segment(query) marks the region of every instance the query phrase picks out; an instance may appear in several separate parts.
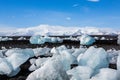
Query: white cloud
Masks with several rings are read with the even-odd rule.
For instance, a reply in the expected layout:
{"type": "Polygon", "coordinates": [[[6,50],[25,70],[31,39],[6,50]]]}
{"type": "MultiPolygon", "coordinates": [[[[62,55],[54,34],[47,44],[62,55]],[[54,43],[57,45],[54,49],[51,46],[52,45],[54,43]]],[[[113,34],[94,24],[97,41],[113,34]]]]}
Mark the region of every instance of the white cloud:
{"type": "Polygon", "coordinates": [[[73,4],[72,8],[73,7],[78,7],[80,5],[78,4],[73,4]]]}
{"type": "Polygon", "coordinates": [[[66,20],[71,20],[71,17],[66,17],[66,20]]]}
{"type": "Polygon", "coordinates": [[[86,1],[95,2],[99,2],[101,0],[88,0],[86,1]]]}

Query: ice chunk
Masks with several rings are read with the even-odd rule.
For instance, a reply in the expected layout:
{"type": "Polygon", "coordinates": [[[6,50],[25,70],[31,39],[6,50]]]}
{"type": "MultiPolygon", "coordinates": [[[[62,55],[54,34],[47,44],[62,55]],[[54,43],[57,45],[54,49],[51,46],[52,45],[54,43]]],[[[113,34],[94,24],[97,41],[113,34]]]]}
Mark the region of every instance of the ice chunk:
{"type": "Polygon", "coordinates": [[[29,60],[30,64],[34,64],[36,60],[37,59],[33,58],[29,60]]]}
{"type": "Polygon", "coordinates": [[[48,36],[46,36],[42,38],[45,40],[43,41],[47,42],[51,42],[51,38],[48,36]]]}
{"type": "Polygon", "coordinates": [[[112,50],[107,50],[108,55],[109,63],[114,64],[118,63],[117,62],[117,59],[119,51],[114,50],[110,49],[112,50]]]}
{"type": "Polygon", "coordinates": [[[105,40],[106,38],[105,37],[101,37],[100,41],[101,40],[105,40]]]}
{"type": "Polygon", "coordinates": [[[118,35],[117,44],[119,44],[120,46],[120,35],[118,35]]]}
{"type": "Polygon", "coordinates": [[[90,67],[84,66],[79,66],[77,67],[76,67],[72,69],[67,71],[67,74],[72,77],[71,78],[70,80],[86,80],[90,79],[93,73],[93,71],[90,67]]]}
{"type": "Polygon", "coordinates": [[[64,50],[68,50],[67,49],[65,45],[63,45],[56,48],[56,49],[60,51],[64,50]]]}
{"type": "Polygon", "coordinates": [[[54,47],[53,47],[50,52],[51,53],[53,54],[51,55],[59,55],[59,53],[58,49],[57,49],[54,47]]]}
{"type": "Polygon", "coordinates": [[[40,68],[46,61],[50,59],[50,57],[46,58],[38,58],[35,63],[36,63],[37,68],[40,68]]]}
{"type": "Polygon", "coordinates": [[[119,55],[117,59],[117,68],[120,72],[120,52],[119,55]]]}
{"type": "Polygon", "coordinates": [[[6,41],[10,39],[8,37],[4,37],[3,39],[2,37],[2,41],[6,41]]]}
{"type": "Polygon", "coordinates": [[[12,72],[12,68],[13,69],[11,64],[5,59],[4,58],[0,58],[0,74],[3,75],[8,75],[12,72]]]}
{"type": "Polygon", "coordinates": [[[36,70],[29,75],[26,80],[69,80],[68,74],[67,76],[65,69],[64,71],[61,61],[57,58],[59,57],[53,57],[53,58],[48,60],[42,67],[36,70]]]}
{"type": "Polygon", "coordinates": [[[0,58],[3,58],[4,56],[2,50],[0,50],[0,58]]]}
{"type": "Polygon", "coordinates": [[[120,75],[119,71],[113,69],[107,68],[103,68],[99,70],[101,71],[96,75],[93,77],[91,77],[93,78],[89,80],[120,80],[120,75]]]}
{"type": "Polygon", "coordinates": [[[57,41],[58,43],[62,43],[63,41],[63,39],[61,39],[58,37],[57,36],[57,41]]]}
{"type": "Polygon", "coordinates": [[[38,35],[34,35],[36,36],[32,36],[30,39],[30,43],[33,44],[44,44],[45,42],[52,43],[61,43],[63,40],[59,38],[46,36],[43,37],[38,35]]]}
{"type": "Polygon", "coordinates": [[[12,53],[12,55],[10,55],[10,56],[6,58],[12,65],[14,70],[18,68],[18,67],[29,59],[29,58],[34,56],[33,50],[31,49],[21,49],[17,51],[12,53]]]}
{"type": "Polygon", "coordinates": [[[80,54],[85,52],[87,49],[85,48],[77,48],[79,49],[75,49],[74,53],[71,54],[77,58],[80,54]]]}
{"type": "Polygon", "coordinates": [[[99,37],[94,37],[94,39],[99,40],[99,37]]]}
{"type": "Polygon", "coordinates": [[[52,37],[51,40],[52,43],[57,43],[58,41],[56,37],[52,37]]]}
{"type": "Polygon", "coordinates": [[[76,58],[70,53],[66,50],[64,50],[60,52],[61,60],[64,66],[64,68],[66,71],[70,69],[71,68],[71,64],[73,64],[77,62],[76,58]]]}
{"type": "Polygon", "coordinates": [[[94,48],[93,46],[89,48],[88,48],[86,52],[84,53],[79,62],[79,65],[86,66],[88,66],[94,69],[97,69],[104,68],[108,67],[109,63],[108,59],[107,58],[108,54],[106,52],[103,48],[94,48]]]}
{"type": "Polygon", "coordinates": [[[7,50],[7,52],[5,54],[7,57],[13,54],[13,53],[17,53],[21,51],[21,49],[15,48],[16,49],[11,49],[7,50]]]}
{"type": "Polygon", "coordinates": [[[13,40],[13,38],[8,38],[8,40],[13,40]]]}
{"type": "Polygon", "coordinates": [[[18,50],[13,50],[9,51],[9,49],[7,55],[9,56],[5,58],[0,58],[0,74],[4,74],[9,76],[12,77],[10,76],[15,76],[20,70],[20,66],[29,59],[29,58],[34,56],[33,50],[31,49],[16,49],[18,50]],[[10,53],[11,52],[13,53],[10,53]]]}
{"type": "Polygon", "coordinates": [[[12,77],[18,74],[21,69],[19,67],[15,69],[13,69],[13,71],[7,76],[12,77]]]}
{"type": "Polygon", "coordinates": [[[2,41],[2,37],[0,37],[0,41],[2,41]]]}
{"type": "Polygon", "coordinates": [[[37,69],[37,66],[34,64],[33,64],[29,67],[29,71],[33,71],[37,69]]]}
{"type": "Polygon", "coordinates": [[[32,36],[29,41],[30,41],[31,44],[44,44],[45,42],[44,38],[43,37],[39,35],[34,35],[36,36],[32,36]]]}
{"type": "Polygon", "coordinates": [[[24,37],[20,37],[16,40],[24,40],[24,37]]]}
{"type": "Polygon", "coordinates": [[[34,50],[33,48],[34,54],[36,57],[37,57],[41,55],[50,55],[50,52],[49,54],[50,49],[48,48],[35,48],[34,50]]]}
{"type": "Polygon", "coordinates": [[[88,35],[82,35],[80,39],[80,44],[83,45],[90,45],[94,43],[95,41],[96,40],[92,37],[88,35]]]}
{"type": "Polygon", "coordinates": [[[30,71],[33,71],[39,68],[44,65],[45,62],[51,58],[49,57],[45,58],[39,58],[34,61],[36,62],[33,62],[33,63],[29,68],[30,71]]]}
{"type": "Polygon", "coordinates": [[[77,60],[79,63],[81,59],[84,54],[81,54],[77,57],[77,60]]]}

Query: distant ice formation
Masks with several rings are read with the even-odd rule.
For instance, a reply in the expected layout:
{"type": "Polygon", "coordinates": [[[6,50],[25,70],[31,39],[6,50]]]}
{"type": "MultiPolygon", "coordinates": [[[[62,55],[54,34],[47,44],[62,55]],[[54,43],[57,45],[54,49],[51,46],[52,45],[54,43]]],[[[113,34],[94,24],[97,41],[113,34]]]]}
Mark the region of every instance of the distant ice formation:
{"type": "Polygon", "coordinates": [[[1,33],[0,31],[0,36],[26,36],[39,35],[43,35],[41,36],[45,35],[49,35],[47,36],[52,35],[64,35],[62,36],[67,35],[80,35],[84,34],[95,35],[115,35],[120,33],[120,31],[116,31],[112,29],[103,28],[89,27],[74,27],[76,26],[71,27],[59,26],[43,25],[39,25],[39,26],[24,28],[21,28],[14,31],[14,30],[10,32],[11,31],[6,32],[2,31],[1,33]]]}

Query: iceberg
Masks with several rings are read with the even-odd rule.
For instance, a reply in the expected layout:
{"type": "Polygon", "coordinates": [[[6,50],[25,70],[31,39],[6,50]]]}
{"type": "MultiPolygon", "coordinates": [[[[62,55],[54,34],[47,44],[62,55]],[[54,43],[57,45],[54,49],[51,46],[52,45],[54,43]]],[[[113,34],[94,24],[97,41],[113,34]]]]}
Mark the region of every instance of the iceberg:
{"type": "Polygon", "coordinates": [[[108,58],[108,55],[104,49],[102,48],[94,48],[92,45],[91,47],[86,50],[86,51],[82,56],[78,63],[80,64],[78,65],[84,66],[88,66],[95,70],[97,69],[104,68],[108,67],[109,66],[109,62],[107,56],[108,58]]]}
{"type": "Polygon", "coordinates": [[[88,35],[82,35],[80,38],[80,44],[83,45],[92,45],[95,41],[96,40],[92,37],[88,35]]]}

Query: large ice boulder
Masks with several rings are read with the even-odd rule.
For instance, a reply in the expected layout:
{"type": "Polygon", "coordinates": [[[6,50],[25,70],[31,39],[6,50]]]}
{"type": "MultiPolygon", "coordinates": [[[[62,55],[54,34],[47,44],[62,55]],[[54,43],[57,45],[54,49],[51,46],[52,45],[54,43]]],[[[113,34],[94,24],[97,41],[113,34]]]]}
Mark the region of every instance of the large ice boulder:
{"type": "Polygon", "coordinates": [[[30,40],[29,40],[31,44],[44,44],[45,42],[52,43],[62,43],[64,41],[62,39],[55,37],[44,36],[44,37],[39,35],[35,35],[31,37],[30,40]]]}
{"type": "Polygon", "coordinates": [[[92,37],[88,35],[82,35],[80,38],[80,44],[83,45],[92,45],[95,41],[96,40],[92,37]]]}
{"type": "Polygon", "coordinates": [[[36,36],[32,36],[29,41],[30,41],[31,44],[44,44],[45,42],[45,41],[44,37],[43,37],[39,35],[34,35],[36,36]]]}
{"type": "Polygon", "coordinates": [[[107,58],[108,54],[106,52],[103,48],[94,48],[92,45],[91,47],[87,49],[87,50],[82,56],[79,62],[79,65],[83,66],[87,66],[92,67],[90,68],[97,70],[95,69],[105,68],[109,66],[109,62],[107,58]]]}
{"type": "Polygon", "coordinates": [[[13,67],[13,69],[17,69],[20,65],[27,61],[30,57],[27,53],[21,54],[15,53],[14,52],[11,56],[6,58],[8,62],[10,62],[13,67]]]}
{"type": "Polygon", "coordinates": [[[100,69],[99,73],[90,79],[91,80],[120,80],[120,72],[116,70],[108,68],[103,68],[101,69],[100,69]]]}
{"type": "Polygon", "coordinates": [[[11,64],[4,58],[0,58],[0,75],[9,75],[12,71],[13,68],[11,64]]]}
{"type": "Polygon", "coordinates": [[[28,60],[29,58],[34,56],[33,50],[31,49],[16,49],[18,50],[13,50],[9,51],[9,49],[6,55],[8,56],[4,58],[1,58],[0,61],[0,74],[3,75],[3,74],[12,77],[10,76],[15,76],[20,70],[20,66],[28,60]],[[7,73],[6,71],[7,69],[7,73]]]}
{"type": "Polygon", "coordinates": [[[117,59],[117,68],[120,72],[120,52],[119,55],[117,59]]]}
{"type": "Polygon", "coordinates": [[[68,74],[67,76],[65,69],[64,71],[63,65],[60,60],[60,58],[56,57],[52,57],[54,58],[49,59],[42,67],[36,70],[29,75],[26,80],[69,80],[68,74]]]}
{"type": "Polygon", "coordinates": [[[70,80],[89,80],[91,77],[93,73],[93,69],[89,68],[91,67],[83,66],[79,66],[77,67],[76,67],[72,69],[67,71],[67,73],[70,77],[71,76],[70,80]]]}

